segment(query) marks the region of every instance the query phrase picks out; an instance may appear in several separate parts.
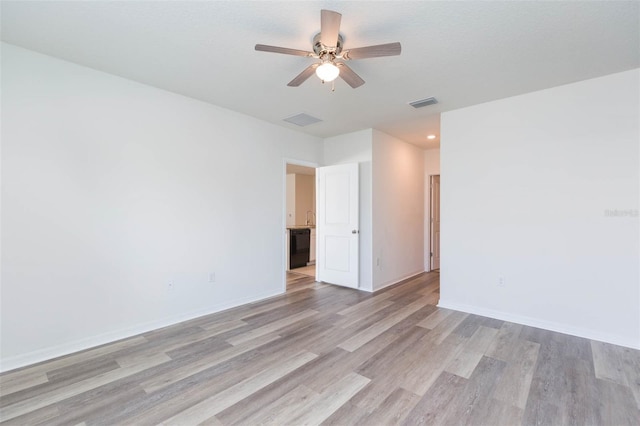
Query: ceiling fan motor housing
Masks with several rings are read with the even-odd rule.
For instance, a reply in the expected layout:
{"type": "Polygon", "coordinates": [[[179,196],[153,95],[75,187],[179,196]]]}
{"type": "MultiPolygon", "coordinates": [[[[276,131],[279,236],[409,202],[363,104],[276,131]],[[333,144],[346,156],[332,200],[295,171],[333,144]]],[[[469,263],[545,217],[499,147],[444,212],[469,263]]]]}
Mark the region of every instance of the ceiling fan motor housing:
{"type": "Polygon", "coordinates": [[[342,52],[343,42],[344,41],[342,35],[338,35],[337,46],[327,46],[321,43],[321,33],[319,33],[314,36],[313,41],[313,49],[316,54],[321,58],[328,53],[330,53],[336,56],[342,52]]]}

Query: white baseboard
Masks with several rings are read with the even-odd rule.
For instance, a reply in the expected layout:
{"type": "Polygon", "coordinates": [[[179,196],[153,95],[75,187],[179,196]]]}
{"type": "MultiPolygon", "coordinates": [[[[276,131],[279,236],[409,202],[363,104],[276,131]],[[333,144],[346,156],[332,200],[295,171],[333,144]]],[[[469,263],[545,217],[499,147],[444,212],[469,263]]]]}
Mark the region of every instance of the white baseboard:
{"type": "Polygon", "coordinates": [[[404,276],[404,277],[385,283],[379,287],[374,289],[373,292],[376,292],[381,290],[387,287],[395,285],[403,281],[410,279],[419,275],[425,272],[424,270],[419,270],[414,272],[413,272],[404,276]]]}
{"type": "Polygon", "coordinates": [[[0,372],[5,372],[52,359],[113,342],[172,325],[185,321],[231,309],[238,306],[264,300],[282,294],[282,292],[272,292],[250,297],[237,299],[205,309],[193,311],[154,321],[143,323],[106,333],[77,340],[11,357],[0,360],[0,372]]]}
{"type": "Polygon", "coordinates": [[[613,335],[582,328],[576,327],[570,325],[548,321],[542,319],[524,316],[485,308],[471,305],[445,302],[441,297],[438,307],[464,312],[506,321],[575,336],[603,342],[636,349],[640,349],[640,340],[635,341],[629,337],[613,335]]]}

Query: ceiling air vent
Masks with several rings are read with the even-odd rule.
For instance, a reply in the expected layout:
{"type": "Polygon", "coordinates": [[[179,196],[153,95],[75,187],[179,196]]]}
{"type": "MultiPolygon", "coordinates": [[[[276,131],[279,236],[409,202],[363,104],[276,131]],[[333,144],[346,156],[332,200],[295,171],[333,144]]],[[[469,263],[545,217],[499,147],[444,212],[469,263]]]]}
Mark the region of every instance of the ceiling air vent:
{"type": "Polygon", "coordinates": [[[437,104],[438,102],[436,98],[434,97],[430,97],[428,98],[411,102],[408,104],[410,105],[416,109],[430,105],[437,104]]]}
{"type": "Polygon", "coordinates": [[[291,123],[301,127],[303,127],[319,122],[324,121],[320,119],[304,113],[302,113],[283,119],[283,121],[291,123]]]}

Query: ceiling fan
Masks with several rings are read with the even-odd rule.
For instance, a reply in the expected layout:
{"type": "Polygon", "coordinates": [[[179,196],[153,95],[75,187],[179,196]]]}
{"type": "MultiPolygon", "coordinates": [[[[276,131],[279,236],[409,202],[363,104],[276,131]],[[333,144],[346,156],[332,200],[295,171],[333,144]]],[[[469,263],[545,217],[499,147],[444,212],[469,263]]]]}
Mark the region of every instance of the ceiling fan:
{"type": "Polygon", "coordinates": [[[255,44],[255,50],[260,51],[277,53],[314,58],[320,60],[305,69],[287,84],[291,87],[298,87],[314,73],[324,82],[332,82],[339,76],[354,89],[364,84],[364,80],[343,62],[348,60],[401,55],[401,44],[397,42],[350,49],[343,49],[343,38],[339,33],[342,14],[329,10],[321,10],[321,32],[313,37],[313,52],[295,49],[259,44],[255,44]]]}

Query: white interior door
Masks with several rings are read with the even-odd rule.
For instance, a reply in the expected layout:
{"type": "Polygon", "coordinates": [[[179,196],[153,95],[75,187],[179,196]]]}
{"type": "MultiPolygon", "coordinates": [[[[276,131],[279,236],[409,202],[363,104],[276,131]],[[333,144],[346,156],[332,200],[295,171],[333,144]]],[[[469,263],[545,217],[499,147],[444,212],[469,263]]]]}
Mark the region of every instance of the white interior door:
{"type": "Polygon", "coordinates": [[[440,175],[431,176],[431,252],[431,270],[440,269],[440,175]]]}
{"type": "Polygon", "coordinates": [[[317,239],[318,247],[317,266],[318,280],[329,283],[350,287],[357,288],[359,281],[359,196],[358,163],[323,167],[316,169],[317,185],[317,239]]]}

